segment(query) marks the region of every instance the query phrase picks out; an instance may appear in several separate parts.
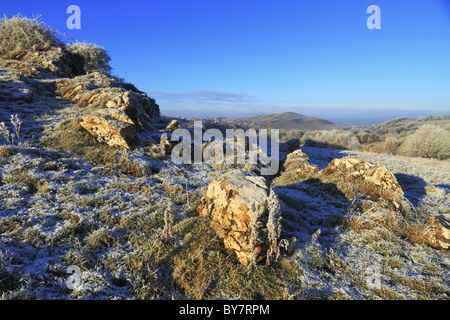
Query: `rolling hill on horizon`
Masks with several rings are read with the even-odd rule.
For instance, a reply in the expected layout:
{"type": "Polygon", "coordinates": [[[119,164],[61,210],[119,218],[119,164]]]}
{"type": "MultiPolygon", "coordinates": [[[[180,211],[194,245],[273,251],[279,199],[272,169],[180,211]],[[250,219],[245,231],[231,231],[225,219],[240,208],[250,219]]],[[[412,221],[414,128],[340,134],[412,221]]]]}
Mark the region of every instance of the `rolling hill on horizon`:
{"type": "Polygon", "coordinates": [[[293,112],[286,112],[282,113],[275,113],[246,117],[232,117],[234,118],[218,117],[214,119],[228,125],[245,129],[249,128],[253,128],[257,129],[262,128],[268,129],[305,130],[322,130],[338,128],[340,126],[328,120],[320,118],[308,116],[293,112]]]}

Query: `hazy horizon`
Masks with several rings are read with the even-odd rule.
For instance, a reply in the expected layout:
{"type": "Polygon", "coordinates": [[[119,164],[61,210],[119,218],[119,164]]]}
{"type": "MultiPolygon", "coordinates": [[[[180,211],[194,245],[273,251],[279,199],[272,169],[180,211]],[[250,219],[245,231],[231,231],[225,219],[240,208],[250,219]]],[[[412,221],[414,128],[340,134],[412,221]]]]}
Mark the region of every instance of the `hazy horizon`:
{"type": "Polygon", "coordinates": [[[331,121],[335,124],[344,125],[348,125],[367,126],[381,123],[401,117],[416,118],[423,116],[438,115],[448,115],[450,113],[440,112],[429,113],[412,111],[408,112],[402,111],[392,112],[388,114],[382,112],[379,114],[373,115],[369,118],[362,114],[354,115],[349,119],[347,115],[350,113],[330,115],[322,112],[310,112],[309,108],[300,109],[295,110],[285,109],[287,110],[278,110],[274,112],[255,112],[221,111],[204,109],[200,110],[180,109],[166,109],[161,115],[166,116],[190,119],[191,117],[206,118],[224,117],[228,118],[243,117],[250,117],[274,113],[295,112],[307,116],[315,117],[331,121]]]}

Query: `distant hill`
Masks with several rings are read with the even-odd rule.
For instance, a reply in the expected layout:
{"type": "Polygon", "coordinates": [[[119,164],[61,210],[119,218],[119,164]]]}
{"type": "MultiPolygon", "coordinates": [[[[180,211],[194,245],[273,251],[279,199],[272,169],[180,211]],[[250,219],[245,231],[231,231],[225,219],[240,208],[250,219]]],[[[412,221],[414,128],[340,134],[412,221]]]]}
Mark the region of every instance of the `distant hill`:
{"type": "Polygon", "coordinates": [[[416,118],[412,118],[404,117],[394,119],[386,121],[382,123],[370,126],[366,131],[375,134],[381,135],[392,134],[396,135],[405,136],[410,133],[416,131],[421,125],[425,124],[433,124],[443,128],[449,128],[450,124],[450,115],[431,115],[426,117],[424,116],[416,118]]]}
{"type": "Polygon", "coordinates": [[[237,127],[245,129],[252,128],[259,129],[263,128],[272,129],[297,130],[321,130],[337,128],[339,126],[327,120],[319,118],[307,116],[293,112],[287,112],[283,113],[277,113],[248,117],[224,118],[225,117],[216,118],[216,120],[233,127],[237,127]]]}

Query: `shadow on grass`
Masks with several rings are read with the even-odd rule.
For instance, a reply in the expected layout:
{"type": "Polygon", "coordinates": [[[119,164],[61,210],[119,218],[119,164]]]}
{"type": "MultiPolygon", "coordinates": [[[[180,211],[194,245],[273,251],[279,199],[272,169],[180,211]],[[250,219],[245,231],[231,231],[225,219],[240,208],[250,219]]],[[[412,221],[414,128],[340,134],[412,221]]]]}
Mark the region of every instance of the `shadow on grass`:
{"type": "Polygon", "coordinates": [[[405,197],[416,207],[420,204],[423,198],[425,197],[426,193],[425,186],[426,188],[426,182],[422,178],[412,175],[401,173],[395,173],[394,175],[405,193],[405,197]]]}

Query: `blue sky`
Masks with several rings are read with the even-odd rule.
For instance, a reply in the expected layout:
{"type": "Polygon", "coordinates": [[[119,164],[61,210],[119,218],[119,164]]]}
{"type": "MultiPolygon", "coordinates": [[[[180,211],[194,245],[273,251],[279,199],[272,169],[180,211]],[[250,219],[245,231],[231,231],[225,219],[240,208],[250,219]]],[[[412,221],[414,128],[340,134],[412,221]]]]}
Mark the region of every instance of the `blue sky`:
{"type": "Polygon", "coordinates": [[[113,73],[127,80],[156,99],[160,106],[163,114],[177,116],[235,116],[292,111],[341,123],[373,123],[401,116],[416,116],[434,114],[450,114],[450,0],[317,0],[313,1],[287,0],[162,0],[137,1],[21,1],[2,1],[2,13],[8,16],[19,13],[25,15],[40,14],[46,23],[61,30],[69,38],[98,44],[106,48],[112,57],[113,73]],[[66,8],[73,3],[81,8],[81,30],[68,30],[66,8]],[[369,16],[366,12],[369,5],[378,5],[381,10],[381,30],[369,30],[365,24],[369,16]]]}

